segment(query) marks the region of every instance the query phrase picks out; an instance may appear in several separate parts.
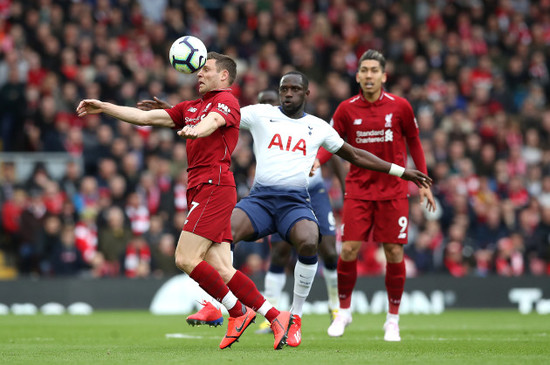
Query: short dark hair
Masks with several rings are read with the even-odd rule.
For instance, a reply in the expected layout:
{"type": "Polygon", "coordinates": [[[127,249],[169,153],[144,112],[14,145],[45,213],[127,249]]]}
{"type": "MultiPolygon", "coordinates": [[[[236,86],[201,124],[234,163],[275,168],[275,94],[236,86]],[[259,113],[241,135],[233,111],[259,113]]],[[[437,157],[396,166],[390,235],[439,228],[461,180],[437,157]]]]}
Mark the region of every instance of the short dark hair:
{"type": "Polygon", "coordinates": [[[290,75],[296,75],[301,77],[303,85],[305,90],[308,90],[309,85],[309,81],[306,75],[298,71],[290,71],[283,75],[283,77],[290,75]]]}
{"type": "Polygon", "coordinates": [[[378,61],[380,65],[383,72],[385,71],[386,60],[384,56],[378,51],[371,49],[370,49],[363,53],[363,54],[360,58],[358,64],[359,67],[363,61],[366,60],[373,60],[378,61]]]}
{"type": "Polygon", "coordinates": [[[277,91],[270,89],[266,89],[261,91],[258,94],[258,103],[266,104],[267,103],[272,104],[270,96],[272,96],[276,103],[279,99],[279,95],[277,91]],[[267,97],[267,102],[266,99],[266,95],[267,97]]]}
{"type": "Polygon", "coordinates": [[[215,52],[208,52],[207,59],[213,59],[217,61],[215,62],[217,71],[219,72],[223,70],[227,70],[229,74],[229,86],[232,85],[236,78],[237,72],[237,68],[236,63],[233,59],[228,56],[215,52]]]}

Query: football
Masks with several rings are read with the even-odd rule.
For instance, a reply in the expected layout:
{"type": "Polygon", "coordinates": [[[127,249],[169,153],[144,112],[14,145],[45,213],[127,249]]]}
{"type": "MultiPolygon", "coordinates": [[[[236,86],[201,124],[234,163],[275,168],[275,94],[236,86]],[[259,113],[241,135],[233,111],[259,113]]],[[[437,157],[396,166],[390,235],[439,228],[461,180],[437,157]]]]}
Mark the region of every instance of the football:
{"type": "Polygon", "coordinates": [[[191,36],[182,36],[172,43],[169,53],[169,60],[172,66],[178,71],[187,74],[194,73],[204,66],[207,58],[207,50],[203,42],[198,38],[191,36]]]}

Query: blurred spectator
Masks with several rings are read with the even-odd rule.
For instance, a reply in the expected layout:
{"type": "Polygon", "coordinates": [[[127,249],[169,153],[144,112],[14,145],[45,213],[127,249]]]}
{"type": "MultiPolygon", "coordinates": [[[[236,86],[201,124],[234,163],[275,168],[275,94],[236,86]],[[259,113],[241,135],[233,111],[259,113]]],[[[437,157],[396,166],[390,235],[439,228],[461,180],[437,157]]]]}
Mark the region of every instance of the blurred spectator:
{"type": "Polygon", "coordinates": [[[98,243],[98,238],[97,227],[95,222],[97,213],[94,208],[88,207],[80,214],[81,220],[75,225],[75,245],[85,262],[92,269],[91,273],[93,277],[102,277],[102,267],[104,263],[104,259],[102,253],[98,251],[97,247],[98,243]]]}
{"type": "Polygon", "coordinates": [[[14,191],[16,187],[18,187],[15,164],[12,162],[8,162],[6,161],[1,164],[0,177],[0,204],[4,203],[4,202],[13,198],[14,191]]]}
{"type": "Polygon", "coordinates": [[[12,65],[8,70],[8,79],[6,83],[0,82],[0,110],[2,110],[0,117],[0,135],[3,149],[9,151],[17,150],[18,146],[21,142],[23,137],[23,126],[21,122],[25,115],[26,106],[25,91],[25,85],[15,65],[12,65]]]}
{"type": "Polygon", "coordinates": [[[82,173],[80,165],[76,161],[72,160],[67,163],[65,170],[64,176],[60,179],[60,189],[66,194],[66,198],[72,201],[78,192],[82,177],[82,173]]]}
{"type": "Polygon", "coordinates": [[[27,205],[27,201],[28,197],[26,191],[20,188],[16,188],[9,194],[12,196],[3,202],[0,210],[2,219],[2,229],[0,249],[1,249],[9,255],[15,257],[19,255],[19,248],[21,225],[21,216],[27,205]]]}
{"type": "Polygon", "coordinates": [[[75,230],[74,226],[67,225],[63,227],[60,236],[60,240],[53,250],[49,260],[51,264],[52,273],[57,276],[73,276],[78,275],[88,267],[85,262],[80,251],[75,247],[75,230]]]}
{"type": "Polygon", "coordinates": [[[121,274],[121,265],[128,243],[132,240],[133,236],[130,228],[126,225],[124,213],[122,209],[116,206],[113,206],[107,210],[107,218],[106,225],[98,228],[98,251],[102,254],[105,261],[102,267],[102,276],[117,276],[121,274]]]}
{"type": "Polygon", "coordinates": [[[133,234],[137,236],[140,236],[149,230],[150,224],[150,213],[145,205],[141,196],[136,192],[131,192],[128,196],[125,208],[125,212],[130,220],[131,229],[133,234]]]}
{"type": "Polygon", "coordinates": [[[175,238],[170,234],[164,232],[159,239],[157,245],[152,248],[152,265],[153,275],[159,277],[168,277],[182,273],[175,265],[175,238]]]}
{"type": "Polygon", "coordinates": [[[53,274],[53,265],[51,261],[55,251],[61,243],[61,239],[62,223],[58,216],[52,215],[47,215],[44,219],[43,227],[40,233],[38,251],[41,258],[39,265],[40,265],[40,272],[44,275],[49,276],[53,274]]]}
{"type": "Polygon", "coordinates": [[[20,215],[19,229],[17,235],[20,238],[18,250],[19,256],[19,272],[23,274],[37,274],[41,271],[39,267],[41,256],[41,251],[39,239],[46,212],[46,208],[43,202],[40,190],[33,190],[29,193],[30,197],[20,215]]]}
{"type": "Polygon", "coordinates": [[[125,276],[130,278],[143,277],[147,277],[151,271],[151,254],[149,246],[143,237],[139,236],[135,236],[127,245],[124,258],[124,266],[125,276]]]}
{"type": "Polygon", "coordinates": [[[462,277],[467,275],[469,271],[467,262],[465,260],[462,252],[463,248],[459,242],[455,241],[450,241],[447,245],[445,250],[444,263],[447,270],[452,276],[457,277],[462,277]]]}
{"type": "Polygon", "coordinates": [[[91,176],[85,176],[80,183],[79,190],[73,197],[73,202],[78,213],[81,214],[88,209],[97,209],[100,197],[98,188],[97,179],[91,176]]]}
{"type": "Polygon", "coordinates": [[[521,235],[517,234],[514,234],[510,237],[506,237],[499,240],[497,246],[497,252],[495,260],[495,270],[498,275],[505,276],[519,276],[523,274],[524,270],[524,259],[523,255],[524,249],[523,239],[521,235]]]}
{"type": "Polygon", "coordinates": [[[153,250],[159,245],[161,238],[165,235],[164,219],[159,215],[153,215],[150,219],[150,227],[148,231],[143,235],[145,239],[151,247],[153,250]]]}

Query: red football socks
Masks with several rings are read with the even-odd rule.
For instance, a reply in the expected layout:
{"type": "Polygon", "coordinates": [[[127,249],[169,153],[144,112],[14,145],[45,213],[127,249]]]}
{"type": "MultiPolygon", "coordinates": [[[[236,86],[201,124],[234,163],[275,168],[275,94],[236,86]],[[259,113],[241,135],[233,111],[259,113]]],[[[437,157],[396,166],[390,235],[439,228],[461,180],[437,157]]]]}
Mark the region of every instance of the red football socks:
{"type": "Polygon", "coordinates": [[[225,283],[220,275],[211,265],[204,261],[203,261],[197,265],[189,275],[190,277],[198,283],[200,287],[219,302],[224,298],[229,291],[229,289],[225,283]]]}
{"type": "Polygon", "coordinates": [[[343,261],[340,257],[337,264],[338,284],[338,291],[340,303],[340,308],[350,308],[351,304],[351,300],[352,292],[355,286],[357,279],[357,260],[349,261],[343,261]]]}
{"type": "Polygon", "coordinates": [[[399,263],[387,263],[386,268],[385,284],[388,296],[389,306],[389,314],[398,314],[401,300],[404,289],[405,280],[406,276],[406,269],[404,260],[399,263]]]}
{"type": "MultiPolygon", "coordinates": [[[[237,270],[235,274],[227,284],[230,289],[240,301],[253,310],[256,311],[261,307],[266,300],[258,290],[253,281],[241,272],[237,270]]],[[[267,320],[271,322],[274,318],[278,316],[279,311],[272,307],[265,316],[267,320]]]]}
{"type": "MultiPolygon", "coordinates": [[[[223,304],[223,300],[229,292],[229,288],[224,282],[220,275],[211,265],[204,261],[201,261],[189,275],[189,276],[198,283],[200,287],[219,302],[223,304]]],[[[246,310],[241,302],[237,301],[233,307],[228,309],[229,315],[232,317],[237,317],[243,315],[246,311],[246,310]]]]}

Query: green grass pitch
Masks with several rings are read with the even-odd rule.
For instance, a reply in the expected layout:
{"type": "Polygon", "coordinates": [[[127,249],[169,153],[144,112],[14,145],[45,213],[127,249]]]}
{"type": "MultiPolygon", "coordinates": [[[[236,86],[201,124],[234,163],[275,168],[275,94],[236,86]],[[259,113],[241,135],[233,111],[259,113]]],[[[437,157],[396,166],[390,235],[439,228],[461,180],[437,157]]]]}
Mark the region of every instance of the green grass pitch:
{"type": "Polygon", "coordinates": [[[8,315],[0,316],[0,364],[224,364],[247,365],[331,364],[335,365],[358,364],[550,364],[550,317],[536,314],[522,315],[515,311],[458,311],[454,310],[438,315],[403,315],[400,322],[402,343],[384,343],[382,328],[384,315],[356,314],[343,337],[334,339],[327,336],[328,315],[306,315],[302,321],[303,344],[297,348],[286,347],[279,351],[273,350],[273,336],[254,334],[264,317],[258,316],[256,324],[251,325],[240,341],[229,349],[219,350],[218,345],[225,332],[226,325],[215,328],[205,326],[191,327],[186,324],[184,316],[156,316],[144,311],[99,311],[89,316],[47,316],[43,315],[25,316],[8,315]]]}

